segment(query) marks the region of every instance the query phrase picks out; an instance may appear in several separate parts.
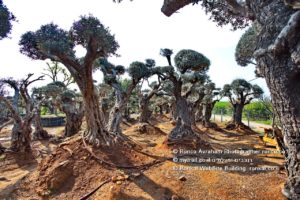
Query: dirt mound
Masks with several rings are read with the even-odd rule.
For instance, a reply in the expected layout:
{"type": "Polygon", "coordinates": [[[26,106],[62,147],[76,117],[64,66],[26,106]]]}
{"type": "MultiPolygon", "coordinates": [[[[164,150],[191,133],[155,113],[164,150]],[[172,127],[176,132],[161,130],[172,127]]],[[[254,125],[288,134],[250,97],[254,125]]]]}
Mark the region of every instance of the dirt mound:
{"type": "MultiPolygon", "coordinates": [[[[86,150],[80,137],[76,136],[67,142],[60,144],[54,152],[48,157],[42,160],[37,169],[20,183],[18,190],[11,194],[13,198],[20,199],[30,199],[35,198],[39,199],[43,198],[60,199],[79,199],[92,190],[103,180],[109,179],[119,172],[114,169],[118,168],[122,170],[122,166],[126,166],[129,168],[133,166],[143,166],[145,164],[153,162],[154,159],[130,149],[121,146],[115,147],[113,153],[109,147],[104,147],[97,149],[93,149],[93,154],[100,158],[105,162],[111,163],[113,165],[108,165],[104,163],[100,164],[101,161],[96,159],[86,150]]],[[[132,170],[137,170],[133,167],[132,170]]]]}

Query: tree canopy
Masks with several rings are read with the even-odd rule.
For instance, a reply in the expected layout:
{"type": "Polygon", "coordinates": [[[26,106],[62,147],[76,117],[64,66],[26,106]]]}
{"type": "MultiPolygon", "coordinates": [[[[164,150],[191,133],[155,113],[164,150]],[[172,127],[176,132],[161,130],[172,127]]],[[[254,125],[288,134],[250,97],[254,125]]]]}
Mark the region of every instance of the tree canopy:
{"type": "Polygon", "coordinates": [[[12,26],[12,22],[15,21],[15,16],[10,12],[8,8],[4,5],[2,0],[0,0],[0,40],[7,37],[10,32],[11,32],[12,26]]]}

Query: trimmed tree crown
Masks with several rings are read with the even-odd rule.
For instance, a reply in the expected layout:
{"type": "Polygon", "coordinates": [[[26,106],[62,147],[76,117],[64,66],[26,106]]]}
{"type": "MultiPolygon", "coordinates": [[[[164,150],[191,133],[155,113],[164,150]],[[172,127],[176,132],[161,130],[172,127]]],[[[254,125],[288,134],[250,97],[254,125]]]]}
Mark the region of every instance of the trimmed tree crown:
{"type": "Polygon", "coordinates": [[[234,79],[231,84],[226,84],[223,86],[223,90],[221,92],[222,95],[231,98],[233,98],[233,95],[235,95],[237,99],[241,99],[243,95],[244,99],[250,102],[253,98],[257,98],[261,97],[264,92],[263,91],[261,87],[256,84],[253,85],[247,81],[243,79],[234,79]]]}
{"type": "Polygon", "coordinates": [[[34,32],[28,32],[22,35],[21,39],[19,43],[21,47],[20,51],[24,54],[33,59],[37,59],[44,60],[48,58],[55,61],[61,61],[63,57],[68,57],[74,60],[75,59],[75,53],[73,49],[76,45],[81,45],[87,49],[88,53],[93,55],[93,60],[94,60],[100,57],[106,57],[110,55],[117,55],[115,53],[119,46],[115,40],[114,35],[111,35],[109,29],[105,27],[101,23],[98,19],[92,16],[82,16],[78,21],[74,22],[72,27],[71,27],[70,31],[66,31],[60,28],[56,25],[52,23],[43,26],[38,30],[34,32]]]}
{"type": "Polygon", "coordinates": [[[255,50],[256,46],[256,32],[255,27],[252,26],[242,35],[236,47],[235,52],[235,58],[238,64],[242,66],[245,66],[249,64],[249,63],[253,58],[253,54],[255,50]]]}
{"type": "Polygon", "coordinates": [[[184,73],[188,71],[207,71],[209,66],[210,66],[210,62],[209,59],[202,54],[193,50],[189,50],[184,49],[184,50],[179,51],[174,58],[175,64],[178,70],[182,73],[184,73]]]}

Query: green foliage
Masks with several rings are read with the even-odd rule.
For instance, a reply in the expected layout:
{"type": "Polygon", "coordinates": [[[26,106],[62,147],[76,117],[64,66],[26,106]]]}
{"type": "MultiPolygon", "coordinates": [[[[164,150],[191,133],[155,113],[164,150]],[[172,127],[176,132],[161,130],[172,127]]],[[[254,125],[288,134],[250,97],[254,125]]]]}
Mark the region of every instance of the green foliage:
{"type": "Polygon", "coordinates": [[[182,78],[184,82],[188,82],[193,84],[198,83],[202,85],[207,79],[207,75],[202,73],[196,72],[186,72],[186,73],[181,75],[182,78]]]}
{"type": "Polygon", "coordinates": [[[242,94],[240,93],[245,93],[250,92],[252,85],[247,81],[243,79],[236,79],[232,81],[231,86],[232,92],[237,95],[242,94]]]}
{"type": "Polygon", "coordinates": [[[164,56],[165,57],[170,56],[174,53],[173,52],[172,50],[167,48],[164,48],[160,50],[160,55],[164,56]]]}
{"type": "Polygon", "coordinates": [[[125,72],[125,67],[121,65],[116,65],[118,66],[115,66],[116,73],[119,75],[123,75],[125,72]]]}
{"type": "Polygon", "coordinates": [[[3,4],[2,0],[0,0],[0,40],[7,37],[9,33],[10,33],[12,28],[12,24],[11,24],[15,19],[14,15],[9,11],[7,7],[3,4]]]}
{"type": "Polygon", "coordinates": [[[28,32],[22,35],[19,44],[21,47],[20,51],[24,54],[33,59],[38,59],[43,60],[49,58],[49,56],[53,55],[66,54],[70,56],[74,56],[74,52],[73,50],[74,44],[70,39],[67,32],[60,28],[56,25],[52,23],[43,26],[36,32],[28,32]]]}
{"type": "Polygon", "coordinates": [[[41,113],[39,114],[44,115],[46,115],[49,111],[48,107],[44,106],[41,106],[41,113]]]}
{"type": "Polygon", "coordinates": [[[255,101],[257,102],[252,102],[252,103],[245,106],[243,116],[244,114],[244,118],[245,117],[249,116],[250,120],[257,121],[266,121],[272,119],[272,112],[266,108],[265,104],[261,101],[255,101]]]}
{"type": "Polygon", "coordinates": [[[81,16],[80,20],[73,23],[73,25],[70,31],[70,36],[75,45],[81,45],[86,48],[91,41],[93,44],[93,48],[98,51],[101,51],[101,56],[107,57],[111,54],[114,54],[119,47],[119,46],[115,39],[114,35],[111,34],[109,29],[104,26],[98,19],[90,15],[91,16],[81,16]]]}
{"type": "Polygon", "coordinates": [[[260,98],[261,96],[264,92],[262,88],[256,84],[254,85],[252,85],[252,90],[254,94],[253,93],[254,97],[255,98],[260,98]]]}
{"type": "Polygon", "coordinates": [[[254,27],[252,26],[242,35],[236,47],[235,54],[235,58],[238,64],[242,66],[245,66],[249,64],[249,63],[253,58],[253,54],[256,48],[256,32],[254,27]]]}
{"type": "Polygon", "coordinates": [[[222,113],[225,115],[230,115],[232,112],[232,104],[231,106],[230,102],[226,101],[218,101],[220,102],[216,102],[216,104],[215,104],[213,109],[213,113],[217,114],[221,114],[221,109],[222,111],[222,113]]]}
{"type": "Polygon", "coordinates": [[[207,71],[210,65],[210,63],[209,59],[204,56],[204,55],[193,50],[180,50],[176,55],[174,59],[176,67],[181,73],[185,73],[185,72],[190,70],[195,71],[207,71]]]}
{"type": "Polygon", "coordinates": [[[262,88],[255,84],[256,85],[253,85],[247,81],[243,79],[234,79],[231,84],[226,84],[223,86],[223,90],[221,91],[221,95],[228,97],[237,103],[246,104],[250,103],[251,100],[255,98],[259,98],[262,96],[263,92],[262,88]]]}
{"type": "Polygon", "coordinates": [[[154,67],[156,64],[155,60],[151,59],[146,59],[145,62],[146,66],[150,68],[154,67]]]}
{"type": "Polygon", "coordinates": [[[148,69],[147,65],[141,62],[137,61],[133,62],[132,62],[129,67],[128,70],[129,75],[133,78],[133,79],[138,80],[142,78],[146,78],[151,76],[151,72],[149,68],[148,69]]]}
{"type": "Polygon", "coordinates": [[[86,48],[89,46],[87,50],[96,53],[96,58],[101,57],[106,57],[112,54],[114,55],[119,46],[114,37],[107,28],[102,25],[98,19],[92,16],[82,16],[78,21],[74,22],[72,27],[71,27],[70,31],[66,31],[60,28],[56,25],[52,23],[45,25],[41,26],[41,28],[35,32],[28,32],[22,35],[19,44],[21,47],[20,51],[24,54],[33,59],[39,59],[43,60],[48,58],[60,61],[67,56],[68,57],[75,58],[75,54],[73,49],[75,45],[81,45],[86,48]]]}

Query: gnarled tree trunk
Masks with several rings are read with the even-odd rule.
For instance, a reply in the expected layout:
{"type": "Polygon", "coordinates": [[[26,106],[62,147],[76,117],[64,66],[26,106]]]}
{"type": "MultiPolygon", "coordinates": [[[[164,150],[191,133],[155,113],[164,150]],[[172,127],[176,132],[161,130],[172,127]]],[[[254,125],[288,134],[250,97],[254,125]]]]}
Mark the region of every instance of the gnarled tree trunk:
{"type": "Polygon", "coordinates": [[[283,192],[288,199],[300,199],[300,67],[300,11],[294,10],[284,5],[283,0],[275,0],[273,1],[257,1],[256,4],[251,3],[251,7],[258,21],[262,26],[263,30],[259,34],[259,42],[258,40],[259,50],[255,54],[260,74],[264,76],[271,94],[273,104],[276,112],[280,119],[283,128],[284,136],[284,143],[286,147],[286,166],[288,173],[288,179],[285,185],[283,192]]]}
{"type": "Polygon", "coordinates": [[[168,141],[171,142],[179,142],[183,140],[187,140],[198,139],[198,137],[192,128],[192,119],[190,110],[186,99],[180,96],[177,96],[175,104],[176,106],[176,111],[177,115],[176,124],[175,128],[172,130],[168,137],[168,141]]]}
{"type": "Polygon", "coordinates": [[[81,127],[84,114],[84,110],[81,106],[78,110],[76,107],[76,106],[75,102],[63,102],[61,106],[62,111],[66,114],[66,121],[64,137],[69,137],[74,135],[79,132],[81,127]]]}
{"type": "Polygon", "coordinates": [[[244,106],[243,104],[239,104],[237,103],[233,105],[233,111],[232,122],[230,122],[237,126],[244,124],[242,122],[242,114],[244,106]]]}
{"type": "Polygon", "coordinates": [[[49,135],[47,131],[43,129],[43,127],[41,121],[40,111],[40,107],[38,108],[36,108],[36,113],[34,115],[34,121],[35,131],[33,133],[33,139],[48,139],[49,137],[49,135]]]}
{"type": "Polygon", "coordinates": [[[114,107],[111,110],[109,117],[108,126],[107,126],[109,131],[116,134],[121,136],[122,135],[122,131],[120,126],[122,121],[123,116],[122,115],[125,109],[131,95],[138,82],[133,81],[130,85],[126,92],[123,92],[123,91],[120,84],[118,83],[112,84],[112,87],[115,89],[116,93],[116,99],[114,107]]]}
{"type": "Polygon", "coordinates": [[[25,119],[24,121],[20,122],[16,122],[13,127],[12,131],[11,140],[11,150],[18,152],[27,152],[31,151],[31,145],[30,147],[31,137],[31,131],[32,133],[31,123],[32,119],[25,119]]]}
{"type": "Polygon", "coordinates": [[[212,126],[212,124],[210,120],[212,115],[212,111],[216,102],[217,101],[212,101],[214,102],[209,102],[204,104],[203,107],[203,113],[202,124],[203,126],[208,128],[212,126]]]}
{"type": "Polygon", "coordinates": [[[139,117],[139,122],[142,123],[147,123],[151,115],[151,112],[149,108],[149,101],[151,100],[146,97],[142,97],[144,98],[141,98],[139,103],[140,107],[140,111],[141,113],[139,117]]]}
{"type": "Polygon", "coordinates": [[[125,107],[124,103],[125,102],[116,100],[117,101],[114,106],[111,110],[109,117],[108,125],[108,129],[109,131],[117,134],[121,134],[122,133],[120,125],[121,125],[122,119],[122,113],[125,107]]]}
{"type": "Polygon", "coordinates": [[[104,117],[100,110],[100,104],[98,98],[97,92],[93,90],[89,92],[83,92],[83,97],[85,109],[85,116],[87,124],[87,129],[85,133],[85,137],[89,142],[90,143],[96,146],[105,145],[112,145],[113,141],[112,133],[111,135],[105,128],[104,122],[104,117]]]}

